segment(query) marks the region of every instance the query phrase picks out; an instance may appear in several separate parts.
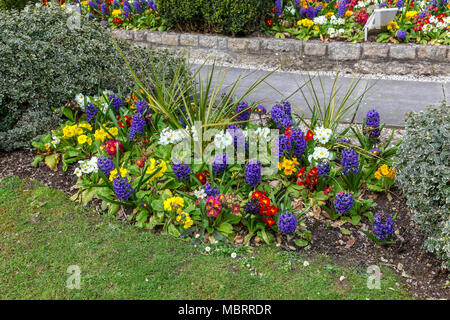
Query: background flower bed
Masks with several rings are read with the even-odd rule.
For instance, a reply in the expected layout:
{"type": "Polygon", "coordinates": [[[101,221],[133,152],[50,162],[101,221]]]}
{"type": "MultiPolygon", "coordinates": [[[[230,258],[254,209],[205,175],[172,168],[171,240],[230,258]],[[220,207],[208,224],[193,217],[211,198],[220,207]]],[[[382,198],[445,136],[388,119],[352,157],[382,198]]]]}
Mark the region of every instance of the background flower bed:
{"type": "Polygon", "coordinates": [[[237,1],[196,0],[168,1],[119,1],[101,0],[97,1],[59,0],[60,3],[74,4],[90,17],[109,23],[111,27],[147,29],[161,31],[173,28],[183,31],[206,31],[237,35],[244,35],[259,30],[278,38],[293,37],[302,40],[319,37],[323,42],[332,39],[355,42],[364,40],[363,28],[369,16],[375,8],[400,8],[399,13],[389,25],[377,35],[377,42],[404,42],[442,44],[449,44],[449,5],[446,0],[419,1],[407,0],[389,1],[371,0],[342,0],[318,1],[296,0],[257,1],[253,0],[237,1]]]}

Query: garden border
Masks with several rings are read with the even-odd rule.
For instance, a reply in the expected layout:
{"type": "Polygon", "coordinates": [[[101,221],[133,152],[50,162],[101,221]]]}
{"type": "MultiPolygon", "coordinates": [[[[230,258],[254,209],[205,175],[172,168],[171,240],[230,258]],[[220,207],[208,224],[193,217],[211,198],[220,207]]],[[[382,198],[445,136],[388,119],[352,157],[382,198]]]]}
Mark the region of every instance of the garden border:
{"type": "Polygon", "coordinates": [[[281,66],[285,70],[312,71],[339,71],[352,74],[357,69],[359,73],[370,74],[428,76],[450,76],[450,46],[436,45],[375,43],[377,42],[353,43],[336,41],[332,42],[324,42],[317,40],[302,41],[293,39],[260,38],[256,37],[242,38],[236,38],[218,35],[212,35],[189,33],[161,32],[153,32],[146,30],[129,30],[117,29],[112,31],[113,36],[122,39],[129,40],[137,44],[153,48],[167,48],[181,51],[185,50],[191,59],[204,59],[208,57],[217,59],[235,65],[242,65],[254,67],[266,67],[273,68],[281,66]]]}

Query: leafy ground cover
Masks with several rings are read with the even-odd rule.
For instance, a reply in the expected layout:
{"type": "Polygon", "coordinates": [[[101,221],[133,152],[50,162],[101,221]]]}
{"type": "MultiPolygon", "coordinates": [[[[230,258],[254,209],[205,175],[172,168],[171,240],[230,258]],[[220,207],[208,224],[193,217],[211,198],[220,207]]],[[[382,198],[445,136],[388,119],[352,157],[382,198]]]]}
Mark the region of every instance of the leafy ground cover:
{"type": "Polygon", "coordinates": [[[2,239],[0,246],[1,261],[0,266],[0,299],[7,299],[406,299],[410,298],[401,281],[388,267],[382,267],[381,290],[369,290],[366,285],[368,275],[357,268],[321,255],[309,256],[266,246],[252,249],[253,253],[237,248],[212,246],[209,254],[201,248],[180,240],[139,230],[134,227],[99,214],[91,208],[78,205],[68,199],[62,192],[33,181],[10,176],[0,180],[0,224],[2,239]],[[67,271],[68,265],[79,265],[82,273],[81,290],[66,289],[67,271]],[[235,259],[231,258],[230,252],[240,252],[235,259]],[[309,261],[309,266],[304,266],[305,261],[309,261]]]}

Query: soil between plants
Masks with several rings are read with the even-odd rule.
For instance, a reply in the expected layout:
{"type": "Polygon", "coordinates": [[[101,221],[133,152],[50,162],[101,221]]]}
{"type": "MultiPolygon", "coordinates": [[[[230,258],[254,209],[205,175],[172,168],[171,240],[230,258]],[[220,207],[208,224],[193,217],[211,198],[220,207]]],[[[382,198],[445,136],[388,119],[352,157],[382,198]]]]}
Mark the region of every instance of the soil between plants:
{"type": "MultiPolygon", "coordinates": [[[[357,272],[365,273],[368,266],[373,265],[385,265],[391,268],[404,279],[403,284],[413,296],[422,299],[450,299],[449,271],[441,269],[441,262],[432,254],[421,249],[424,239],[423,233],[419,230],[418,226],[411,218],[411,210],[407,207],[405,198],[399,189],[395,188],[388,194],[381,194],[367,193],[365,197],[371,197],[378,204],[373,210],[374,212],[383,211],[389,213],[398,213],[395,221],[396,233],[396,244],[381,247],[376,244],[363,233],[361,229],[372,231],[368,220],[364,217],[357,227],[349,223],[340,226],[350,231],[350,235],[345,235],[336,223],[316,213],[307,215],[305,225],[311,233],[311,244],[305,248],[296,248],[299,253],[310,255],[319,254],[327,254],[335,263],[354,266],[357,272]]],[[[8,153],[4,152],[0,154],[0,178],[11,175],[15,175],[24,179],[35,179],[46,185],[59,189],[71,196],[75,191],[74,186],[77,180],[71,169],[63,174],[61,162],[58,166],[58,171],[51,171],[42,161],[36,168],[30,165],[35,155],[33,151],[22,150],[8,153]]],[[[293,245],[293,241],[282,236],[280,246],[287,248],[293,245]]],[[[98,203],[94,204],[98,208],[98,203]]]]}

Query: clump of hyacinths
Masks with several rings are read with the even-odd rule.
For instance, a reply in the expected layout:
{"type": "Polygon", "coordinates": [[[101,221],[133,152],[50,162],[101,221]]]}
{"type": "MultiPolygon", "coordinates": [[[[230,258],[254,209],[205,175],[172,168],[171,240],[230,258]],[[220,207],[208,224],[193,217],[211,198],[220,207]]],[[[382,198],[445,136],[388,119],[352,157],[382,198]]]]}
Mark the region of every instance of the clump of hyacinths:
{"type": "Polygon", "coordinates": [[[351,193],[345,192],[338,192],[336,195],[334,203],[335,209],[339,214],[343,215],[347,214],[352,208],[354,203],[353,195],[352,197],[351,193]]]}
{"type": "Polygon", "coordinates": [[[295,232],[297,225],[297,219],[295,215],[286,211],[282,214],[280,214],[278,221],[278,227],[282,234],[292,234],[295,232]]]}
{"type": "Polygon", "coordinates": [[[374,233],[378,240],[383,241],[387,241],[391,239],[394,233],[394,220],[392,216],[383,212],[379,213],[376,213],[374,217],[373,228],[374,233]]]}
{"type": "Polygon", "coordinates": [[[261,176],[262,166],[260,161],[256,160],[250,160],[247,165],[245,171],[245,180],[247,184],[254,188],[259,184],[261,180],[261,176]]]}
{"type": "Polygon", "coordinates": [[[181,161],[175,160],[174,160],[172,164],[172,169],[177,179],[184,182],[189,182],[190,176],[191,171],[192,171],[188,164],[184,163],[179,162],[181,161]]]}

